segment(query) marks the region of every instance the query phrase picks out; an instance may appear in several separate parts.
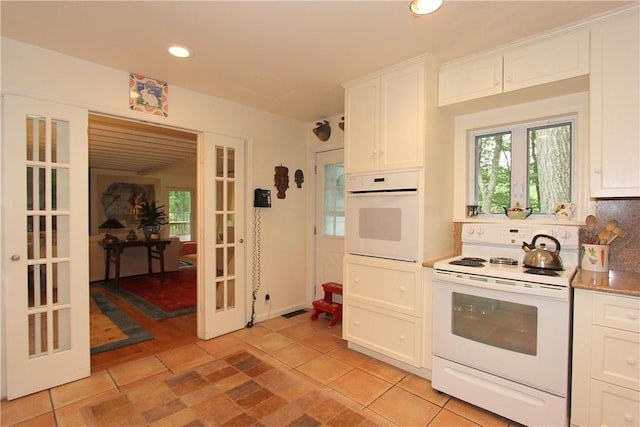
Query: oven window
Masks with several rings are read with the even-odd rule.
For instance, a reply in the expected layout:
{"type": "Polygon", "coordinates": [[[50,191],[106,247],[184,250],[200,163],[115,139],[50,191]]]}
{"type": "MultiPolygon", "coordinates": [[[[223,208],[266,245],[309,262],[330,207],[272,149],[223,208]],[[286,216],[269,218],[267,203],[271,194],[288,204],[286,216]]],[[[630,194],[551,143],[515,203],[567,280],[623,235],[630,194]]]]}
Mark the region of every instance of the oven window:
{"type": "Polygon", "coordinates": [[[366,239],[392,241],[399,242],[402,237],[402,210],[399,208],[359,208],[359,238],[366,239]]]}
{"type": "Polygon", "coordinates": [[[538,312],[537,307],[454,292],[452,308],[452,334],[488,345],[529,355],[537,355],[537,322],[538,312]]]}

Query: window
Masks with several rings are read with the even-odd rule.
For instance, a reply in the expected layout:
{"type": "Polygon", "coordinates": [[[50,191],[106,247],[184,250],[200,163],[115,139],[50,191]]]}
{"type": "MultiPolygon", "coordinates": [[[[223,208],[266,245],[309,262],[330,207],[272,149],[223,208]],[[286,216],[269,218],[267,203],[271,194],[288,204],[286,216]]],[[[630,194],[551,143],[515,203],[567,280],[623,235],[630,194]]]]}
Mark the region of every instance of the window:
{"type": "Polygon", "coordinates": [[[345,213],[344,166],[342,162],[326,164],[324,168],[324,236],[333,236],[344,237],[345,225],[345,213]]]}
{"type": "Polygon", "coordinates": [[[169,190],[169,215],[170,237],[177,237],[182,241],[192,241],[191,230],[191,224],[192,192],[189,190],[169,190]]]}
{"type": "Polygon", "coordinates": [[[504,214],[504,208],[519,205],[524,208],[531,207],[534,213],[541,214],[553,213],[559,203],[574,201],[574,184],[572,179],[575,162],[573,157],[575,117],[566,118],[514,125],[487,130],[472,132],[470,140],[470,151],[473,165],[471,194],[483,213],[504,214]]]}

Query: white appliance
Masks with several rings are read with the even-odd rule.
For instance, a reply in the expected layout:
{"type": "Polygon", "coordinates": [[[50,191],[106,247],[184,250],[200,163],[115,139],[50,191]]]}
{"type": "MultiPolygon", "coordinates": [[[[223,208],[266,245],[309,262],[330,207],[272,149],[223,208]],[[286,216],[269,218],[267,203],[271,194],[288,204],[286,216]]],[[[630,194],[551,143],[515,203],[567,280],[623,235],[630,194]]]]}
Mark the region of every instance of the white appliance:
{"type": "MultiPolygon", "coordinates": [[[[473,223],[462,226],[462,255],[435,263],[433,289],[433,352],[432,385],[436,389],[525,425],[532,426],[564,426],[568,424],[569,354],[570,345],[571,293],[570,283],[576,271],[579,245],[578,226],[549,226],[473,223]],[[523,242],[529,243],[539,234],[554,236],[560,244],[559,253],[564,265],[564,271],[556,271],[526,268],[521,264],[526,252],[522,249],[523,242]]],[[[548,250],[555,251],[555,243],[551,239],[538,238],[536,244],[545,243],[548,250]]]]}
{"type": "Polygon", "coordinates": [[[346,179],[346,249],[349,254],[412,262],[418,262],[419,201],[418,190],[419,171],[402,171],[400,172],[383,172],[376,174],[349,175],[346,179]]]}

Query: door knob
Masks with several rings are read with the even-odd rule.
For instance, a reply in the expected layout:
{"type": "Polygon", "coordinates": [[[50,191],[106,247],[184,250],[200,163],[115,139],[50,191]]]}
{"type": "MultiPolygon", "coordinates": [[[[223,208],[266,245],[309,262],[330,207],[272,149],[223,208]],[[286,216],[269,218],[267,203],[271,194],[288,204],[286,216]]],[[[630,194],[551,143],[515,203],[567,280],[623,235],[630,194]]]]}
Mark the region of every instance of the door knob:
{"type": "Polygon", "coordinates": [[[13,254],[15,255],[12,255],[10,259],[15,262],[15,261],[19,261],[21,257],[19,255],[13,254]]]}
{"type": "Polygon", "coordinates": [[[239,238],[239,243],[243,243],[244,240],[241,238],[240,240],[239,238]]]}

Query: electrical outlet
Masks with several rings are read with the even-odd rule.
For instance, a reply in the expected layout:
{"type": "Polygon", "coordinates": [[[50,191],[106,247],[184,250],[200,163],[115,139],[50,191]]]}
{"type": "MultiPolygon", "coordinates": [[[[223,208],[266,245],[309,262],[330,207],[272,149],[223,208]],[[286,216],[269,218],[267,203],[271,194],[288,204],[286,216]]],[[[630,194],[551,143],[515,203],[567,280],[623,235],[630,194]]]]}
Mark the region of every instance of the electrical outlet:
{"type": "Polygon", "coordinates": [[[271,294],[267,293],[265,295],[265,302],[271,301],[270,300],[270,295],[271,294]]]}

